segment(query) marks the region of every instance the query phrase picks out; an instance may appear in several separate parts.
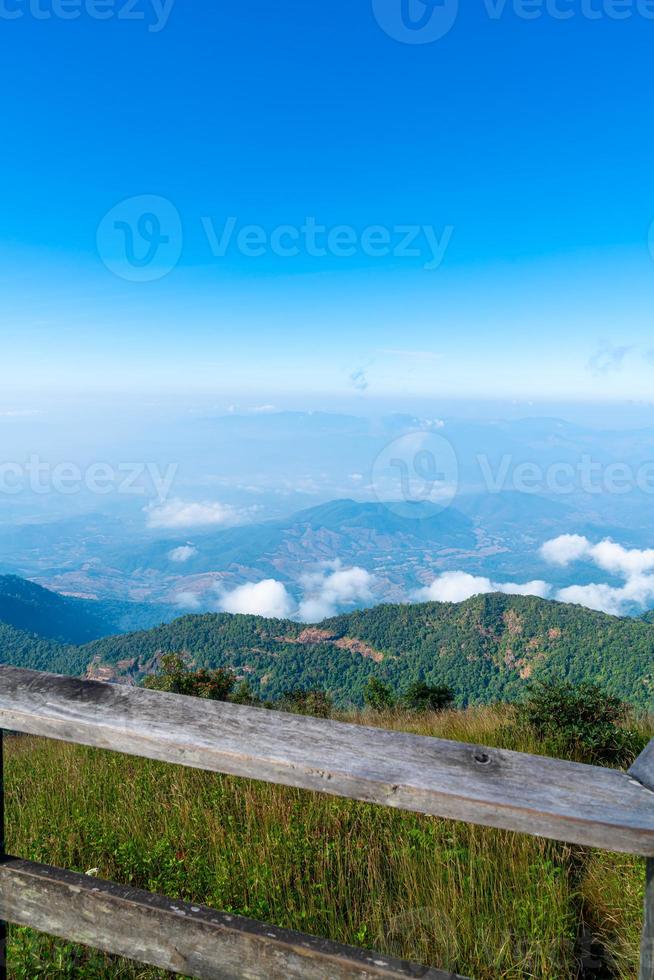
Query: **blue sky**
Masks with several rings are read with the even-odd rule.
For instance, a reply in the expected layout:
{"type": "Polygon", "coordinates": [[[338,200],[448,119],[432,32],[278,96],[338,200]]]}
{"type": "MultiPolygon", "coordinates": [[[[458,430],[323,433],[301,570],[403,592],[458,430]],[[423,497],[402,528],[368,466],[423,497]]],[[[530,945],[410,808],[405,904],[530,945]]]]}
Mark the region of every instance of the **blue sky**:
{"type": "MultiPolygon", "coordinates": [[[[651,50],[654,26],[641,5],[622,0],[627,19],[615,19],[609,0],[557,1],[574,16],[524,19],[515,0],[490,17],[491,0],[469,0],[445,36],[431,43],[401,43],[382,28],[397,22],[397,0],[372,1],[205,3],[175,0],[164,23],[150,0],[137,0],[128,21],[122,0],[108,1],[106,21],[91,16],[88,0],[79,0],[77,19],[56,17],[56,0],[3,0],[3,118],[0,336],[2,401],[18,407],[31,390],[176,394],[320,397],[624,399],[649,399],[654,377],[654,262],[647,243],[654,212],[651,50]],[[153,215],[169,241],[139,281],[119,253],[142,215],[153,215]],[[223,256],[212,254],[210,229],[218,238],[229,216],[235,218],[235,236],[247,225],[258,226],[264,254],[254,257],[233,243],[223,256]],[[353,254],[309,254],[302,228],[309,216],[330,232],[342,225],[353,254]],[[276,254],[269,241],[281,225],[300,242],[293,256],[276,254]],[[370,254],[361,241],[375,229],[388,237],[387,255],[370,254]],[[400,254],[403,226],[414,227],[415,256],[400,254]]],[[[414,16],[426,12],[421,0],[409,0],[414,16]]]]}

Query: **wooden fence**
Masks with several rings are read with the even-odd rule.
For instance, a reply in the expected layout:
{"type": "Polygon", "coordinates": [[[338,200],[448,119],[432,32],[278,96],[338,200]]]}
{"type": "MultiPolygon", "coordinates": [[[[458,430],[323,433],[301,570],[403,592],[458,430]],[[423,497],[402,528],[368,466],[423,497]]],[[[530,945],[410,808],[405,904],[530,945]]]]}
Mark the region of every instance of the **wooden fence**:
{"type": "MultiPolygon", "coordinates": [[[[639,854],[648,860],[640,979],[654,980],[654,740],[627,773],[514,752],[67,677],[2,666],[0,670],[0,729],[32,734],[207,770],[317,791],[362,801],[609,850],[639,854]]],[[[0,920],[32,927],[46,933],[178,973],[208,980],[300,980],[363,980],[419,977],[428,980],[462,980],[451,974],[113,884],[6,855],[4,847],[2,785],[0,781],[0,920]]],[[[6,977],[4,926],[0,922],[0,979],[6,977]]]]}

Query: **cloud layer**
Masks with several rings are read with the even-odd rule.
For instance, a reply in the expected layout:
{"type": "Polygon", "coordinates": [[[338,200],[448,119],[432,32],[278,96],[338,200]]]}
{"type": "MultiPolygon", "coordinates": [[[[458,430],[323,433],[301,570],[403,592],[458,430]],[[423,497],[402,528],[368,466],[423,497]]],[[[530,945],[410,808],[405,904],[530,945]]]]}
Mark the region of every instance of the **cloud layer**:
{"type": "Polygon", "coordinates": [[[304,577],[302,581],[305,591],[305,595],[298,608],[298,618],[306,622],[317,622],[336,615],[339,610],[356,604],[370,602],[373,597],[372,592],[373,576],[361,567],[342,568],[337,564],[331,566],[333,570],[320,572],[304,577]]]}
{"type": "Polygon", "coordinates": [[[186,562],[198,554],[198,549],[190,545],[186,545],[175,548],[168,553],[168,557],[170,561],[178,563],[184,563],[186,562]]]}
{"type": "Polygon", "coordinates": [[[256,583],[247,583],[221,595],[218,604],[219,611],[237,614],[248,614],[281,619],[290,618],[296,609],[294,599],[282,583],[273,579],[267,579],[256,583]]]}
{"type": "MultiPolygon", "coordinates": [[[[442,572],[429,584],[413,592],[405,601],[412,602],[430,601],[460,603],[476,595],[494,593],[552,598],[614,615],[621,615],[654,606],[654,549],[628,549],[607,537],[595,544],[583,535],[565,534],[546,541],[540,549],[541,557],[551,565],[564,568],[581,561],[592,564],[598,569],[621,580],[621,584],[600,581],[557,588],[545,580],[537,579],[524,582],[504,582],[458,570],[442,572]]],[[[272,578],[253,583],[246,583],[228,591],[218,584],[218,599],[207,601],[207,597],[185,592],[176,597],[179,605],[186,609],[216,608],[220,611],[316,623],[353,608],[374,603],[374,574],[359,566],[344,567],[336,560],[306,574],[298,582],[300,599],[282,582],[272,578]]],[[[189,544],[172,550],[168,555],[171,561],[182,563],[193,557],[198,550],[189,544]]],[[[185,505],[182,515],[177,511],[169,515],[171,519],[187,519],[186,508],[205,505],[185,505]]]]}
{"type": "Polygon", "coordinates": [[[243,512],[234,507],[217,502],[186,502],[176,498],[167,501],[149,505],[145,510],[148,527],[154,529],[177,529],[206,526],[229,526],[241,523],[245,516],[243,512]]]}
{"type": "Polygon", "coordinates": [[[482,576],[475,576],[462,571],[443,572],[430,585],[419,590],[413,594],[412,599],[419,602],[429,601],[452,602],[456,603],[461,602],[475,595],[499,592],[508,594],[525,595],[532,595],[545,598],[551,593],[551,586],[544,581],[536,580],[521,584],[517,583],[499,583],[482,576]]]}
{"type": "Polygon", "coordinates": [[[441,574],[429,585],[415,592],[411,597],[413,601],[436,601],[461,602],[475,595],[496,592],[517,595],[532,595],[544,598],[552,597],[562,602],[577,604],[614,615],[623,615],[637,608],[644,609],[654,604],[654,549],[629,549],[608,538],[595,544],[583,535],[565,534],[545,542],[540,551],[542,557],[550,564],[565,568],[578,561],[591,563],[604,572],[622,579],[624,584],[619,585],[603,582],[569,586],[556,590],[549,582],[538,580],[522,583],[494,581],[486,577],[472,575],[462,571],[451,571],[441,574]]]}
{"type": "Polygon", "coordinates": [[[247,583],[229,591],[221,591],[217,608],[223,612],[259,615],[271,618],[290,618],[312,623],[334,616],[340,611],[372,600],[373,575],[361,567],[342,568],[339,563],[332,563],[322,569],[304,576],[301,582],[304,591],[303,598],[298,602],[282,582],[274,579],[268,579],[255,583],[247,583]]]}
{"type": "Polygon", "coordinates": [[[621,615],[636,607],[644,608],[654,602],[654,555],[654,549],[628,549],[608,538],[594,544],[584,536],[567,534],[547,541],[541,548],[541,555],[546,561],[564,568],[577,561],[585,561],[595,565],[598,569],[623,579],[625,584],[617,586],[606,583],[592,583],[584,585],[574,585],[558,590],[556,597],[560,601],[578,604],[615,615],[621,615]]]}

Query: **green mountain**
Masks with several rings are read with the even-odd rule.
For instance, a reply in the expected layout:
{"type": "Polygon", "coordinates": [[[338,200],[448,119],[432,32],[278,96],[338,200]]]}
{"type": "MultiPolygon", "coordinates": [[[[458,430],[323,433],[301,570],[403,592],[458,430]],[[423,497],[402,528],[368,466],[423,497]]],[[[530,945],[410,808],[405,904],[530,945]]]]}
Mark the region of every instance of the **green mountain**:
{"type": "Polygon", "coordinates": [[[99,604],[87,600],[65,597],[17,576],[0,576],[0,622],[16,628],[38,634],[43,637],[65,643],[80,644],[98,638],[116,630],[116,623],[109,622],[99,604]]]}
{"type": "Polygon", "coordinates": [[[614,694],[641,707],[654,708],[654,625],[641,620],[615,617],[574,606],[530,597],[495,594],[475,597],[459,604],[386,605],[341,616],[310,627],[294,622],[224,614],[187,616],[156,629],[97,641],[81,649],[90,676],[135,680],[154,669],[162,652],[186,652],[198,666],[231,668],[265,698],[275,698],[291,687],[320,687],[330,691],[339,705],[360,704],[368,678],[374,674],[398,691],[414,680],[450,684],[460,705],[517,699],[530,679],[567,678],[576,683],[592,679],[614,694]]]}
{"type": "Polygon", "coordinates": [[[93,600],[63,596],[26,579],[13,575],[0,576],[0,622],[60,643],[78,645],[109,635],[157,625],[162,621],[172,619],[171,608],[154,604],[113,600],[93,600]]]}
{"type": "Polygon", "coordinates": [[[80,648],[65,646],[54,641],[0,622],[0,663],[10,664],[14,666],[58,673],[77,674],[84,672],[86,660],[80,648]]]}
{"type": "MultiPolygon", "coordinates": [[[[75,607],[30,583],[2,580],[0,621],[10,613],[13,621],[0,622],[0,661],[7,663],[134,684],[156,668],[162,653],[185,652],[197,666],[231,668],[264,698],[275,699],[289,689],[318,687],[330,691],[338,705],[360,705],[369,676],[375,675],[399,691],[414,680],[450,684],[460,705],[517,699],[530,679],[567,678],[574,682],[593,680],[621,698],[643,708],[654,709],[654,624],[647,619],[620,618],[574,606],[530,597],[497,594],[478,596],[459,604],[443,603],[384,605],[335,617],[315,626],[251,616],[221,614],[189,615],[148,630],[102,638],[80,645],[54,639],[70,633],[75,607]]],[[[78,630],[90,629],[93,624],[82,618],[78,630]]]]}

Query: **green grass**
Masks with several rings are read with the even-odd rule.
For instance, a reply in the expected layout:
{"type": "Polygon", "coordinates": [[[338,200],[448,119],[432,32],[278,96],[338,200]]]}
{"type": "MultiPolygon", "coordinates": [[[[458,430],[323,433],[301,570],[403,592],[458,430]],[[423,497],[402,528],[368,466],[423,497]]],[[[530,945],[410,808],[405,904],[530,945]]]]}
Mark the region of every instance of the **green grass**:
{"type": "MultiPolygon", "coordinates": [[[[454,970],[477,980],[569,980],[576,977],[586,943],[577,941],[584,928],[602,948],[613,978],[633,980],[637,975],[643,870],[637,859],[586,850],[509,833],[410,814],[301,791],[215,775],[64,744],[24,738],[7,740],[6,769],[8,851],[23,857],[83,872],[98,868],[97,876],[330,938],[454,970]]],[[[163,973],[52,940],[25,929],[11,929],[9,977],[155,978],[163,973]]],[[[387,727],[530,751],[544,751],[516,732],[507,708],[485,708],[420,717],[396,713],[364,720],[387,727]]]]}

